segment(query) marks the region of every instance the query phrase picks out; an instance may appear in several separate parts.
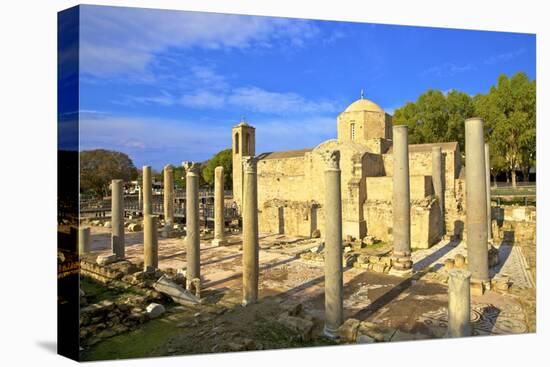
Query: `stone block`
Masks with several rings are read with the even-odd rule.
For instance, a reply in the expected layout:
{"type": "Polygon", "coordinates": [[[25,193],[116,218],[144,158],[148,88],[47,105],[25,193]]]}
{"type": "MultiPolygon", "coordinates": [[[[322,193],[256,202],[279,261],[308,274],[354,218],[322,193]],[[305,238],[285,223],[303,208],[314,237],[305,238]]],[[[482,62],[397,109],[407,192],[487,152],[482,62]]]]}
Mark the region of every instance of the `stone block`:
{"type": "Polygon", "coordinates": [[[337,334],[341,341],[346,342],[352,342],[356,341],[358,330],[360,325],[360,321],[356,319],[350,318],[345,321],[337,330],[337,334]]]}
{"type": "Polygon", "coordinates": [[[96,261],[98,265],[103,266],[116,262],[118,259],[116,255],[114,254],[109,254],[105,255],[100,255],[98,256],[96,261]]]}
{"type": "Polygon", "coordinates": [[[152,303],[147,306],[146,311],[147,315],[151,318],[155,318],[160,316],[161,315],[166,311],[163,305],[156,303],[152,303]]]}
{"type": "Polygon", "coordinates": [[[177,303],[184,305],[195,304],[200,304],[200,299],[173,281],[165,275],[164,275],[158,279],[158,280],[153,286],[154,289],[159,292],[169,296],[177,303]]]}
{"type": "Polygon", "coordinates": [[[128,225],[128,230],[131,232],[138,232],[143,230],[142,225],[138,223],[132,223],[128,225]]]}
{"type": "Polygon", "coordinates": [[[310,320],[294,316],[290,316],[287,312],[285,312],[278,316],[278,322],[287,328],[294,332],[298,334],[302,341],[308,341],[311,339],[314,323],[310,320]]]}

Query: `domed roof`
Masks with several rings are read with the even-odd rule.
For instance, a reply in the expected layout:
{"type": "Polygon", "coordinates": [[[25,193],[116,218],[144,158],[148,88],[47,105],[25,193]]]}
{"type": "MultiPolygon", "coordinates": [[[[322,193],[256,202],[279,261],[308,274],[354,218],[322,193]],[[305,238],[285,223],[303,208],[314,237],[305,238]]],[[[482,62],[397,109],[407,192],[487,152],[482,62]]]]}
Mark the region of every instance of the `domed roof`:
{"type": "Polygon", "coordinates": [[[382,112],[383,114],[384,110],[381,107],[372,101],[367,99],[361,98],[349,105],[344,112],[366,111],[377,112],[382,112]]]}

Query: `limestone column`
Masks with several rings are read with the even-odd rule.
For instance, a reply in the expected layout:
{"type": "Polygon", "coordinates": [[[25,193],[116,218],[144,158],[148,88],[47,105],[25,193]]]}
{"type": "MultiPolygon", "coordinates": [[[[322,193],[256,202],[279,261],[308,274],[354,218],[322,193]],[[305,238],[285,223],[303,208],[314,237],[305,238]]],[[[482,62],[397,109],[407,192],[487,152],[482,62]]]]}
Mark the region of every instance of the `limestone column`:
{"type": "Polygon", "coordinates": [[[187,266],[186,277],[188,290],[195,278],[200,278],[200,240],[199,217],[199,173],[198,164],[191,162],[185,162],[184,167],[186,171],[186,236],[187,266]]]}
{"type": "Polygon", "coordinates": [[[456,337],[471,336],[470,311],[471,306],[470,295],[470,281],[471,273],[468,271],[457,269],[449,270],[448,291],[448,337],[456,337]]]}
{"type": "Polygon", "coordinates": [[[87,254],[90,250],[91,231],[90,227],[84,226],[79,226],[78,231],[78,250],[80,255],[87,254]]]}
{"type": "Polygon", "coordinates": [[[491,194],[490,187],[491,189],[490,181],[491,183],[490,166],[490,157],[489,144],[485,143],[484,147],[485,153],[485,159],[486,181],[486,185],[487,207],[487,216],[488,240],[491,241],[492,239],[492,230],[491,226],[492,222],[491,217],[491,194]]]}
{"type": "Polygon", "coordinates": [[[149,214],[144,216],[144,271],[148,272],[155,271],[158,267],[158,216],[149,214]]]}
{"type": "Polygon", "coordinates": [[[393,227],[392,231],[393,235],[393,252],[394,260],[392,270],[394,274],[403,275],[412,272],[411,249],[410,206],[409,158],[408,147],[408,127],[405,125],[395,125],[393,129],[393,227]]]}
{"type": "Polygon", "coordinates": [[[138,206],[137,211],[141,211],[143,208],[143,202],[142,191],[142,187],[140,186],[137,187],[138,191],[138,206]]]}
{"type": "Polygon", "coordinates": [[[441,147],[437,146],[432,148],[432,181],[434,189],[434,194],[438,199],[439,207],[441,215],[440,223],[441,227],[440,232],[443,237],[446,231],[445,222],[444,195],[444,190],[443,186],[444,178],[444,173],[442,167],[442,158],[441,147]]]}
{"type": "Polygon", "coordinates": [[[215,167],[214,210],[214,238],[212,244],[217,246],[222,245],[226,243],[225,237],[225,233],[224,206],[224,170],[222,166],[215,167]]]}
{"type": "Polygon", "coordinates": [[[165,230],[169,231],[172,230],[174,223],[174,173],[172,165],[166,165],[163,170],[164,176],[164,183],[163,181],[164,189],[164,193],[163,197],[164,201],[164,218],[166,225],[165,230]]]}
{"type": "Polygon", "coordinates": [[[485,163],[483,120],[479,118],[470,118],[465,121],[466,187],[466,220],[468,263],[468,268],[471,273],[472,281],[477,282],[486,282],[489,280],[487,222],[486,164],[485,163]]]}
{"type": "Polygon", "coordinates": [[[331,338],[336,338],[337,330],[343,322],[343,267],[342,258],[343,254],[342,249],[342,213],[341,190],[341,173],[339,165],[340,157],[340,151],[326,151],[323,155],[325,166],[324,174],[325,180],[325,262],[325,319],[324,334],[331,338]]]}
{"type": "Polygon", "coordinates": [[[111,196],[112,200],[111,209],[111,233],[112,231],[111,242],[112,252],[120,259],[125,258],[125,249],[124,226],[124,210],[123,187],[123,180],[117,179],[112,180],[111,196]]]}
{"type": "Polygon", "coordinates": [[[257,194],[257,183],[256,160],[252,157],[243,157],[243,209],[242,213],[243,217],[243,298],[242,302],[243,306],[256,302],[258,298],[259,267],[259,248],[258,225],[257,194]]]}
{"type": "Polygon", "coordinates": [[[143,166],[142,176],[143,176],[142,192],[143,202],[143,216],[149,214],[153,214],[152,205],[152,179],[151,166],[143,166]]]}

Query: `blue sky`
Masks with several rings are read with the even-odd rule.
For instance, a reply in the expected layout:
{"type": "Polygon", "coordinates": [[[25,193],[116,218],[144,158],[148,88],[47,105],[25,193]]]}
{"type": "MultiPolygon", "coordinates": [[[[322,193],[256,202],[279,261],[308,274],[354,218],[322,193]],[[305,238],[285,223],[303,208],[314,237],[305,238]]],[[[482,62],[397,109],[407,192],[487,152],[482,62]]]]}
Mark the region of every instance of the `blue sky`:
{"type": "Polygon", "coordinates": [[[119,150],[128,153],[138,167],[147,164],[159,169],[167,163],[177,164],[185,160],[205,160],[218,151],[231,146],[231,128],[243,117],[256,128],[257,152],[313,147],[325,140],[336,136],[336,116],[358,97],[363,87],[366,97],[379,104],[389,113],[431,88],[446,91],[456,89],[472,94],[487,91],[501,73],[511,74],[522,70],[531,78],[536,78],[535,35],[326,21],[322,21],[114,7],[80,6],[80,150],[99,148],[119,150]]]}

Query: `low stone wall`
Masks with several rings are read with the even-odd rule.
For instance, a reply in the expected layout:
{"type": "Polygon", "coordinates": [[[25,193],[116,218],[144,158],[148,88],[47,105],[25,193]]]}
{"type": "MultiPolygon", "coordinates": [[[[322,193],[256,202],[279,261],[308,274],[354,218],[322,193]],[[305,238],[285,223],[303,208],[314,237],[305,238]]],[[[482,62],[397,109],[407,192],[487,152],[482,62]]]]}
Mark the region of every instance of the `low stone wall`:
{"type": "Polygon", "coordinates": [[[513,244],[517,242],[524,243],[536,243],[536,207],[532,206],[515,206],[510,206],[492,207],[492,234],[495,241],[513,244]]]}

